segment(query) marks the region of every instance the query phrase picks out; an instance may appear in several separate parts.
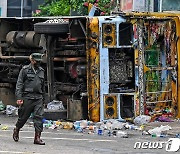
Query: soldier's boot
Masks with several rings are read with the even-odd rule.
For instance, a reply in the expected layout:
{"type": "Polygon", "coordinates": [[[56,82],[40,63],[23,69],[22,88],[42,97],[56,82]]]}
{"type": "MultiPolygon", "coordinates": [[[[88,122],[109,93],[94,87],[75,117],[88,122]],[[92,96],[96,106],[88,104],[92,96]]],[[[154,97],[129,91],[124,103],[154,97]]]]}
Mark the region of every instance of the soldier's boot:
{"type": "Polygon", "coordinates": [[[19,131],[20,129],[16,127],[15,129],[14,127],[13,134],[13,138],[15,142],[18,142],[19,138],[19,131]]]}
{"type": "Polygon", "coordinates": [[[41,136],[41,132],[35,132],[34,143],[35,144],[41,145],[45,145],[45,141],[44,143],[40,138],[41,136]]]}

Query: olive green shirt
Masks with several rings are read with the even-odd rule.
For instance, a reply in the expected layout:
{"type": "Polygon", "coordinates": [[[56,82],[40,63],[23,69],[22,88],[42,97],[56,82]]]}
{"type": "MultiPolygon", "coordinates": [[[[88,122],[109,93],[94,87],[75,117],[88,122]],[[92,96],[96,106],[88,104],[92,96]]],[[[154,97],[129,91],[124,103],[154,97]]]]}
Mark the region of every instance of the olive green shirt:
{"type": "Polygon", "coordinates": [[[37,67],[35,70],[31,63],[28,65],[24,66],[20,71],[16,85],[16,90],[15,92],[17,99],[21,99],[25,98],[30,99],[41,99],[41,97],[44,101],[45,93],[45,88],[44,81],[45,83],[44,74],[44,69],[41,67],[37,67]]]}

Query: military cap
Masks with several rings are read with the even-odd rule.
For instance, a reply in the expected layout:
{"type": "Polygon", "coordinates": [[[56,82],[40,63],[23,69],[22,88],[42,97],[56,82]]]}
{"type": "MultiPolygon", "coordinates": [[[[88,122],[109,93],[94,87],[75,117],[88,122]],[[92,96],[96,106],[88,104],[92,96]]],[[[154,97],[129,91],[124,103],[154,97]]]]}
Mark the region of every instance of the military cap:
{"type": "Polygon", "coordinates": [[[32,59],[36,61],[42,61],[44,56],[44,54],[40,53],[33,53],[30,55],[30,59],[32,59]]]}

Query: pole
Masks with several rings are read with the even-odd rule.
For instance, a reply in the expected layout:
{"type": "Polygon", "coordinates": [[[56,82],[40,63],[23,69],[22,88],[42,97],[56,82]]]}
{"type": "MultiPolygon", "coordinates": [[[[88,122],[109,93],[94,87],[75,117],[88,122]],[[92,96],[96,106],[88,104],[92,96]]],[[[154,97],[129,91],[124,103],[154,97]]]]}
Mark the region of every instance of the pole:
{"type": "Polygon", "coordinates": [[[21,17],[23,17],[23,12],[24,0],[21,0],[21,17]]]}
{"type": "Polygon", "coordinates": [[[54,56],[53,52],[54,46],[53,41],[54,43],[54,37],[50,36],[46,36],[47,44],[47,79],[48,83],[47,81],[48,87],[48,100],[49,102],[53,100],[55,95],[54,92],[54,69],[53,56],[54,56]]]}
{"type": "Polygon", "coordinates": [[[144,26],[143,21],[143,19],[139,19],[137,26],[138,42],[138,60],[139,64],[138,68],[139,82],[138,80],[139,86],[139,103],[140,113],[138,114],[143,115],[144,115],[144,108],[145,96],[144,98],[145,94],[145,92],[144,88],[145,90],[144,83],[145,83],[144,78],[144,49],[145,51],[144,46],[143,31],[143,24],[144,26]]]}
{"type": "Polygon", "coordinates": [[[164,1],[160,0],[160,12],[162,12],[162,6],[163,2],[164,1]]]}

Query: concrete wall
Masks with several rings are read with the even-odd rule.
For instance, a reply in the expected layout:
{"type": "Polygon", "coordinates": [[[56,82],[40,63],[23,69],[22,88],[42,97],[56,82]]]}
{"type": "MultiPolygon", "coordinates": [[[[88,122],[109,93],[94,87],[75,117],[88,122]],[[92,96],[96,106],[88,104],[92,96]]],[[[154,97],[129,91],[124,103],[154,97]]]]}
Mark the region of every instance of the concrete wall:
{"type": "Polygon", "coordinates": [[[0,17],[7,17],[7,0],[0,0],[0,17]]]}

